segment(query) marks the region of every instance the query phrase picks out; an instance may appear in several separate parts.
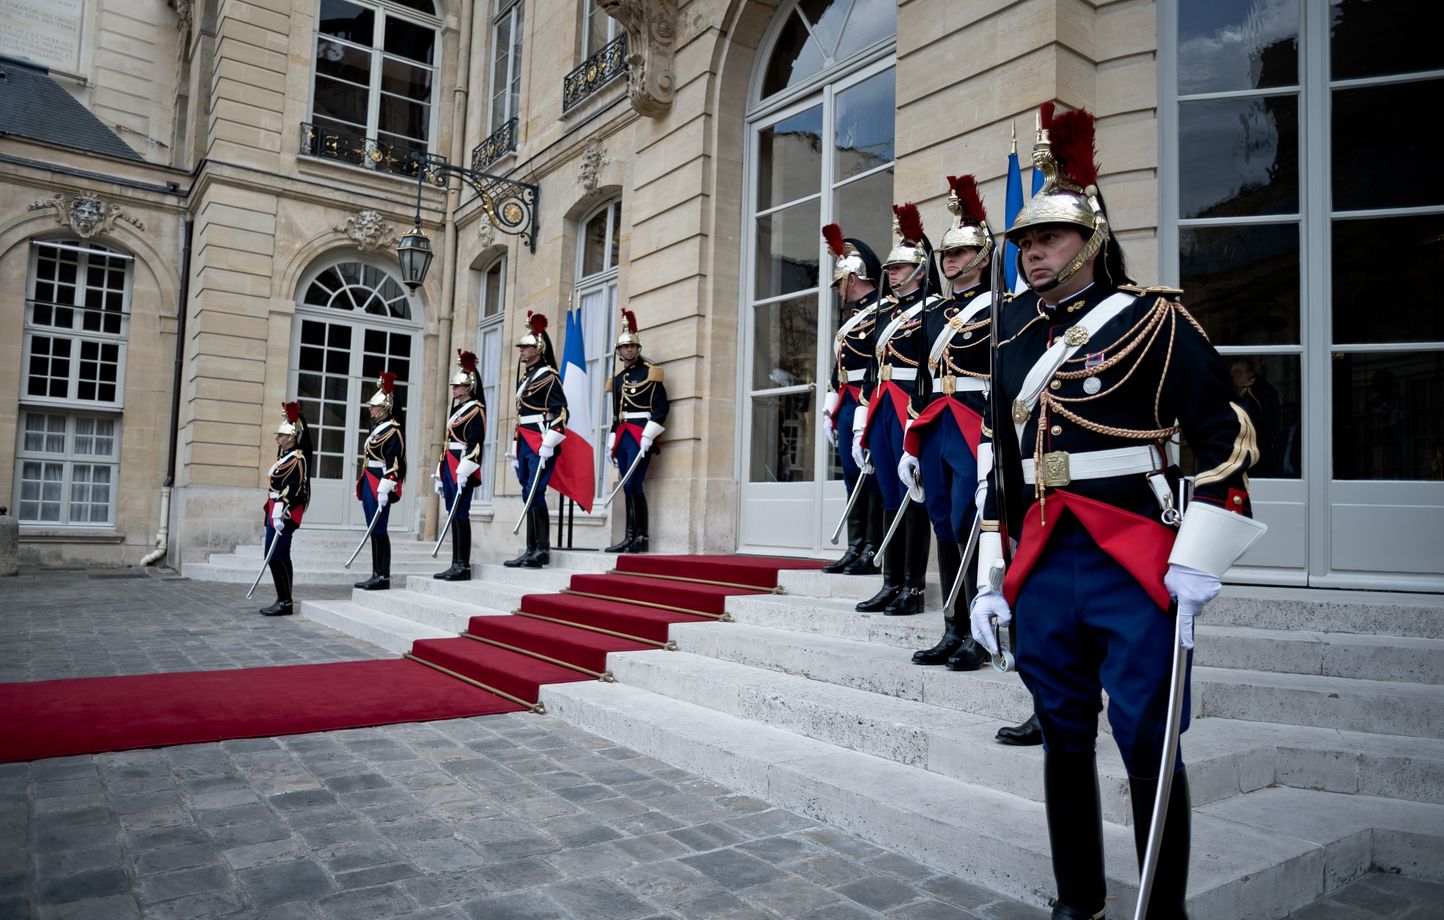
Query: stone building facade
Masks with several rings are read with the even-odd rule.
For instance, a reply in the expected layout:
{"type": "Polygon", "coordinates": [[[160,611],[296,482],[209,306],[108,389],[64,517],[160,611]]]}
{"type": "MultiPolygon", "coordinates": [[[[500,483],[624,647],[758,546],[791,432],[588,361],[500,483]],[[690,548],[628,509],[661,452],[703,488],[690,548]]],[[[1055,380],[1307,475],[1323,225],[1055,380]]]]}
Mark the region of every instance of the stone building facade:
{"type": "MultiPolygon", "coordinates": [[[[513,347],[529,310],[547,314],[559,349],[568,305],[581,307],[598,429],[605,423],[600,388],[621,306],[637,313],[646,356],[663,366],[674,407],[652,476],[654,550],[823,554],[844,496],[815,423],[836,309],[820,279],[820,224],[834,220],[886,251],[889,202],[917,201],[930,228],[945,226],[945,175],[973,172],[995,217],[1001,217],[1007,156],[1015,132],[1025,165],[1036,106],[1047,99],[1094,111],[1109,212],[1138,279],[1202,284],[1195,308],[1231,356],[1273,376],[1283,409],[1278,480],[1259,483],[1259,503],[1278,535],[1249,568],[1253,581],[1444,589],[1438,560],[1417,547],[1439,544],[1440,422],[1375,432],[1398,456],[1352,456],[1357,478],[1340,482],[1339,423],[1370,401],[1411,399],[1408,417],[1438,406],[1444,333],[1359,339],[1356,377],[1341,378],[1335,354],[1355,342],[1319,339],[1330,318],[1314,297],[1345,286],[1321,242],[1336,222],[1310,151],[1331,93],[1375,89],[1389,111],[1438,80],[1430,50],[1383,71],[1367,60],[1346,85],[1319,69],[1356,7],[1348,0],[1259,0],[1233,12],[1190,0],[195,0],[37,3],[11,7],[56,12],[0,47],[4,69],[59,87],[94,120],[84,131],[0,127],[0,368],[0,453],[0,503],[19,511],[25,559],[134,563],[153,555],[160,530],[174,564],[258,539],[260,488],[281,401],[300,397],[321,439],[309,529],[361,529],[351,487],[364,401],[380,368],[400,370],[412,471],[393,528],[434,535],[439,509],[428,485],[456,349],[479,353],[491,412],[484,495],[473,505],[478,547],[508,550],[521,497],[505,456],[512,425],[513,347]],[[467,185],[417,185],[418,152],[536,187],[531,239],[506,234],[467,185]],[[1242,294],[1214,280],[1220,270],[1252,279],[1279,264],[1252,259],[1259,224],[1301,227],[1279,258],[1293,282],[1259,334],[1231,334],[1242,294]],[[414,295],[400,286],[394,247],[418,214],[438,257],[414,295]],[[1393,542],[1355,539],[1379,505],[1404,509],[1403,533],[1393,542]],[[1294,170],[1293,201],[1271,201],[1280,168],[1294,170]],[[1378,364],[1379,342],[1400,342],[1393,365],[1378,364]]],[[[1430,194],[1358,202],[1361,215],[1405,221],[1422,241],[1443,222],[1444,202],[1430,194]]],[[[576,546],[604,546],[619,524],[603,511],[574,517],[576,546]]],[[[616,475],[599,467],[599,495],[616,475]]]]}

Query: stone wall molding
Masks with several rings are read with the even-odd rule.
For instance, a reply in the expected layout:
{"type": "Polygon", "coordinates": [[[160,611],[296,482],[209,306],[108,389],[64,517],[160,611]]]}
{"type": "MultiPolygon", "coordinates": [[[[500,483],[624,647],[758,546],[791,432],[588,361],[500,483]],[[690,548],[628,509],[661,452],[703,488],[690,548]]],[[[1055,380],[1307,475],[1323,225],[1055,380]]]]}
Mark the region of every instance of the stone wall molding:
{"type": "Polygon", "coordinates": [[[87,240],[101,233],[114,232],[117,221],[124,221],[143,233],[145,229],[143,221],[130,215],[118,204],[106,202],[98,193],[88,190],[70,195],[62,191],[57,191],[49,198],[34,201],[27,207],[28,211],[42,211],[50,208],[58,225],[68,225],[76,235],[87,240]]]}
{"type": "Polygon", "coordinates": [[[654,119],[669,113],[675,92],[674,57],[677,21],[677,0],[597,0],[606,13],[622,25],[628,36],[628,91],[632,107],[640,114],[654,119]]]}

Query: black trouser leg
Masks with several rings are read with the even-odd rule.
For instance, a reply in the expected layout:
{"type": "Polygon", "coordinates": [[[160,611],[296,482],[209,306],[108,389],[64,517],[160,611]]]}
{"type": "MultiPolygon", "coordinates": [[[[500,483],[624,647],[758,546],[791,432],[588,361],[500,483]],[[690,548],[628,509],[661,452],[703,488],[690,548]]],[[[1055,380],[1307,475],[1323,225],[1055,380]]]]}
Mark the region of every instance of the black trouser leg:
{"type": "Polygon", "coordinates": [[[924,505],[907,499],[908,503],[900,531],[894,537],[894,542],[900,542],[903,547],[904,583],[902,591],[884,611],[885,615],[911,615],[923,612],[927,565],[930,553],[931,534],[931,524],[924,505]]]}
{"type": "Polygon", "coordinates": [[[388,535],[383,534],[372,538],[376,553],[376,557],[374,565],[376,575],[389,582],[391,571],[391,547],[388,535]]]}
{"type": "Polygon", "coordinates": [[[274,583],[277,596],[275,603],[260,610],[262,614],[269,616],[288,615],[293,612],[292,593],[292,572],[289,560],[282,560],[273,558],[268,565],[274,583]]]}
{"type": "Polygon", "coordinates": [[[454,521],[456,537],[456,549],[459,567],[463,569],[470,569],[471,547],[471,525],[469,517],[454,521]]]}
{"type": "Polygon", "coordinates": [[[522,564],[526,567],[541,567],[549,563],[550,534],[549,529],[549,509],[543,500],[545,496],[538,496],[529,514],[529,536],[534,542],[534,547],[522,564]]]}
{"type": "Polygon", "coordinates": [[[1095,753],[1049,752],[1045,754],[1044,774],[1047,820],[1057,891],[1054,918],[1086,918],[1101,917],[1105,906],[1106,892],[1103,857],[1102,823],[1095,753]]]}
{"type": "MultiPolygon", "coordinates": [[[[1186,769],[1181,769],[1174,774],[1166,810],[1162,841],[1145,920],[1187,920],[1185,906],[1191,842],[1191,802],[1186,769]]],[[[1157,787],[1157,779],[1129,776],[1135,842],[1140,871],[1144,860],[1157,787]]]]}
{"type": "MultiPolygon", "coordinates": [[[[931,648],[915,652],[911,661],[921,665],[932,665],[943,664],[960,650],[969,637],[966,617],[960,617],[952,611],[944,609],[944,633],[938,643],[931,648]]],[[[944,595],[949,591],[961,565],[961,545],[955,542],[939,540],[937,544],[938,566],[944,595]]]]}
{"type": "Polygon", "coordinates": [[[866,532],[866,505],[864,496],[859,496],[848,511],[847,522],[848,547],[843,556],[836,561],[822,567],[822,571],[830,573],[841,573],[857,560],[862,550],[866,532]]]}
{"type": "Polygon", "coordinates": [[[628,552],[635,553],[645,553],[649,551],[649,513],[647,499],[645,493],[639,492],[633,499],[636,527],[636,533],[628,548],[628,552]]]}

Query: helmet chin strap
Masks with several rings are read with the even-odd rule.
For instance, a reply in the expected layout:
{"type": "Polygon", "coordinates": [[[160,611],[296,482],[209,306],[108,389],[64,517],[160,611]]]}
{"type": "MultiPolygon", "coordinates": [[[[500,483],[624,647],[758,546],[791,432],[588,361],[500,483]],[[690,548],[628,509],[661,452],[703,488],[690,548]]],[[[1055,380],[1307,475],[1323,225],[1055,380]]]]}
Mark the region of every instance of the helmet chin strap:
{"type": "Polygon", "coordinates": [[[926,275],[927,259],[916,265],[913,271],[903,280],[901,284],[894,287],[906,287],[918,280],[921,274],[922,280],[919,285],[925,295],[926,293],[926,275]]]}

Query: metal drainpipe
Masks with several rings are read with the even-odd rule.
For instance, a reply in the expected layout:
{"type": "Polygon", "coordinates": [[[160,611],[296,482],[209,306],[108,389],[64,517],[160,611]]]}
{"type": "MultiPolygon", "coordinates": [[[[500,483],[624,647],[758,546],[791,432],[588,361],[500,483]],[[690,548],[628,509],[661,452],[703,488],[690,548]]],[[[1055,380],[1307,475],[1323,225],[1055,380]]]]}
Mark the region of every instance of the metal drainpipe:
{"type": "MultiPolygon", "coordinates": [[[[456,281],[458,262],[455,214],[460,198],[460,181],[453,176],[448,184],[443,229],[443,248],[450,260],[443,278],[441,303],[447,310],[438,320],[438,365],[443,380],[448,377],[450,349],[455,309],[456,281]]],[[[450,158],[451,163],[463,163],[465,154],[465,129],[470,69],[471,44],[475,5],[474,0],[466,0],[463,10],[458,57],[458,79],[453,92],[453,111],[450,158]]],[[[438,497],[433,494],[428,503],[428,524],[424,529],[428,539],[435,537],[440,526],[440,507],[438,497]]],[[[444,452],[444,427],[437,426],[431,455],[438,456],[444,452]]],[[[441,418],[446,418],[450,411],[450,387],[445,392],[441,418]]]]}
{"type": "Polygon", "coordinates": [[[141,559],[141,566],[149,566],[164,558],[168,552],[169,521],[178,446],[178,421],[188,307],[188,294],[192,245],[193,219],[186,219],[184,227],[184,233],[175,353],[173,368],[172,394],[167,469],[161,492],[160,524],[156,539],[156,549],[141,559]]]}

